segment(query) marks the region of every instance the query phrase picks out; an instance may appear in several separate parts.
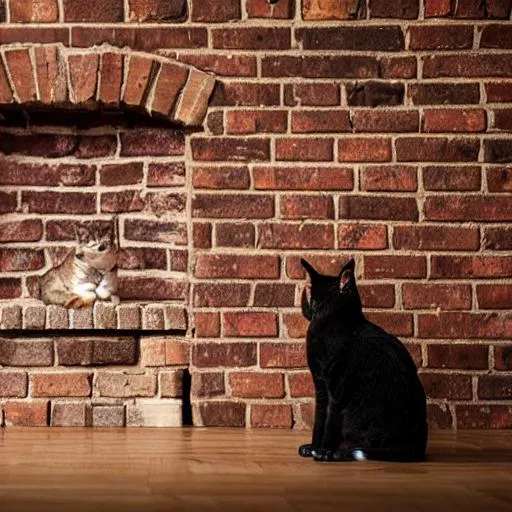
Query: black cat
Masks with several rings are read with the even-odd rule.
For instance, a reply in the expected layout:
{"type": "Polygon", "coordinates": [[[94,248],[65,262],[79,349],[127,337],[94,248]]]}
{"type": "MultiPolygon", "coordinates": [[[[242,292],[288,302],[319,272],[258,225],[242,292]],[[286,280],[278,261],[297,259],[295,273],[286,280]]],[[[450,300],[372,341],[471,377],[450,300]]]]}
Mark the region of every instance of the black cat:
{"type": "Polygon", "coordinates": [[[307,337],[307,358],[316,391],[316,407],[312,443],[300,446],[299,455],[320,461],[379,460],[408,462],[424,460],[427,440],[426,397],[411,356],[399,340],[365,318],[354,275],[355,262],[351,259],[341,270],[339,276],[320,275],[307,261],[301,259],[302,264],[311,277],[311,299],[309,303],[305,289],[302,296],[302,312],[310,322],[307,337]]]}

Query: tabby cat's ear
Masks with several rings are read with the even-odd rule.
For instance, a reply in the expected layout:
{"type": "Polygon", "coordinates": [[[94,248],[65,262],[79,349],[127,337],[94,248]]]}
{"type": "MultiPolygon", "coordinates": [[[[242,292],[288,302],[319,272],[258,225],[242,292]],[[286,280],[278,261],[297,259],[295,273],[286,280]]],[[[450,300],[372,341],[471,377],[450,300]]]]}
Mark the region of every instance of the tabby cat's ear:
{"type": "Polygon", "coordinates": [[[310,263],[305,260],[306,259],[301,258],[301,263],[302,265],[306,270],[310,276],[312,278],[318,275],[318,273],[310,263]]]}
{"type": "Polygon", "coordinates": [[[341,291],[342,290],[347,287],[350,283],[354,283],[355,281],[354,273],[355,269],[355,261],[356,260],[352,259],[343,266],[340,272],[339,276],[340,284],[339,286],[341,291]]]}
{"type": "Polygon", "coordinates": [[[80,223],[74,225],[75,233],[76,238],[79,243],[87,243],[90,239],[91,235],[89,227],[86,224],[80,223]]]}

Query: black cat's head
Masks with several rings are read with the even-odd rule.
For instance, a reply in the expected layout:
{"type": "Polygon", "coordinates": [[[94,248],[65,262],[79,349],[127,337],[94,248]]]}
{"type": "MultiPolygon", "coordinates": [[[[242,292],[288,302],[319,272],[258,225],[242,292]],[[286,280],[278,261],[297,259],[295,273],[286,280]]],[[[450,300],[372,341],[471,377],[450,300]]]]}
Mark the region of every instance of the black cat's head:
{"type": "Polygon", "coordinates": [[[318,272],[310,263],[301,258],[301,263],[308,273],[311,280],[311,297],[308,301],[306,290],[303,291],[301,304],[303,315],[310,321],[314,317],[335,309],[348,314],[355,314],[361,312],[362,307],[356,284],[355,275],[355,261],[352,259],[341,267],[340,273],[336,276],[325,275],[318,272]]]}

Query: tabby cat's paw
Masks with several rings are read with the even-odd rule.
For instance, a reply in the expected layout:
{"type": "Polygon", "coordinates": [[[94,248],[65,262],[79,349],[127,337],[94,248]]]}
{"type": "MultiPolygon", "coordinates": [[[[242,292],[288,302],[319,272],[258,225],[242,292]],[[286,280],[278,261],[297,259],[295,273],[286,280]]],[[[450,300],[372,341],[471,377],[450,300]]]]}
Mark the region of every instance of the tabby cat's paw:
{"type": "Polygon", "coordinates": [[[299,447],[298,452],[301,457],[313,457],[316,452],[314,446],[311,444],[304,444],[300,446],[299,447]]]}

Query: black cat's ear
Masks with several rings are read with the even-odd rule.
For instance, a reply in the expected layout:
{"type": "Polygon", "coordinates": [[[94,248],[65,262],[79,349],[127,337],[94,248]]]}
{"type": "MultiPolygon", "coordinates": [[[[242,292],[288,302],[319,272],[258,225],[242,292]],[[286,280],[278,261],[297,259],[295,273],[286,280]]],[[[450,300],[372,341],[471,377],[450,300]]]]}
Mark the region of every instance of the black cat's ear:
{"type": "Polygon", "coordinates": [[[340,272],[339,277],[340,282],[339,287],[342,292],[349,284],[355,283],[355,273],[354,275],[355,267],[355,260],[351,259],[348,263],[343,266],[340,272]]]}
{"type": "Polygon", "coordinates": [[[301,302],[301,307],[303,315],[307,320],[311,321],[312,317],[312,313],[311,306],[308,300],[306,289],[304,289],[302,293],[301,302]]]}
{"type": "Polygon", "coordinates": [[[318,273],[310,263],[305,260],[306,259],[301,258],[301,263],[302,265],[306,270],[310,276],[312,278],[318,275],[318,273]]]}

